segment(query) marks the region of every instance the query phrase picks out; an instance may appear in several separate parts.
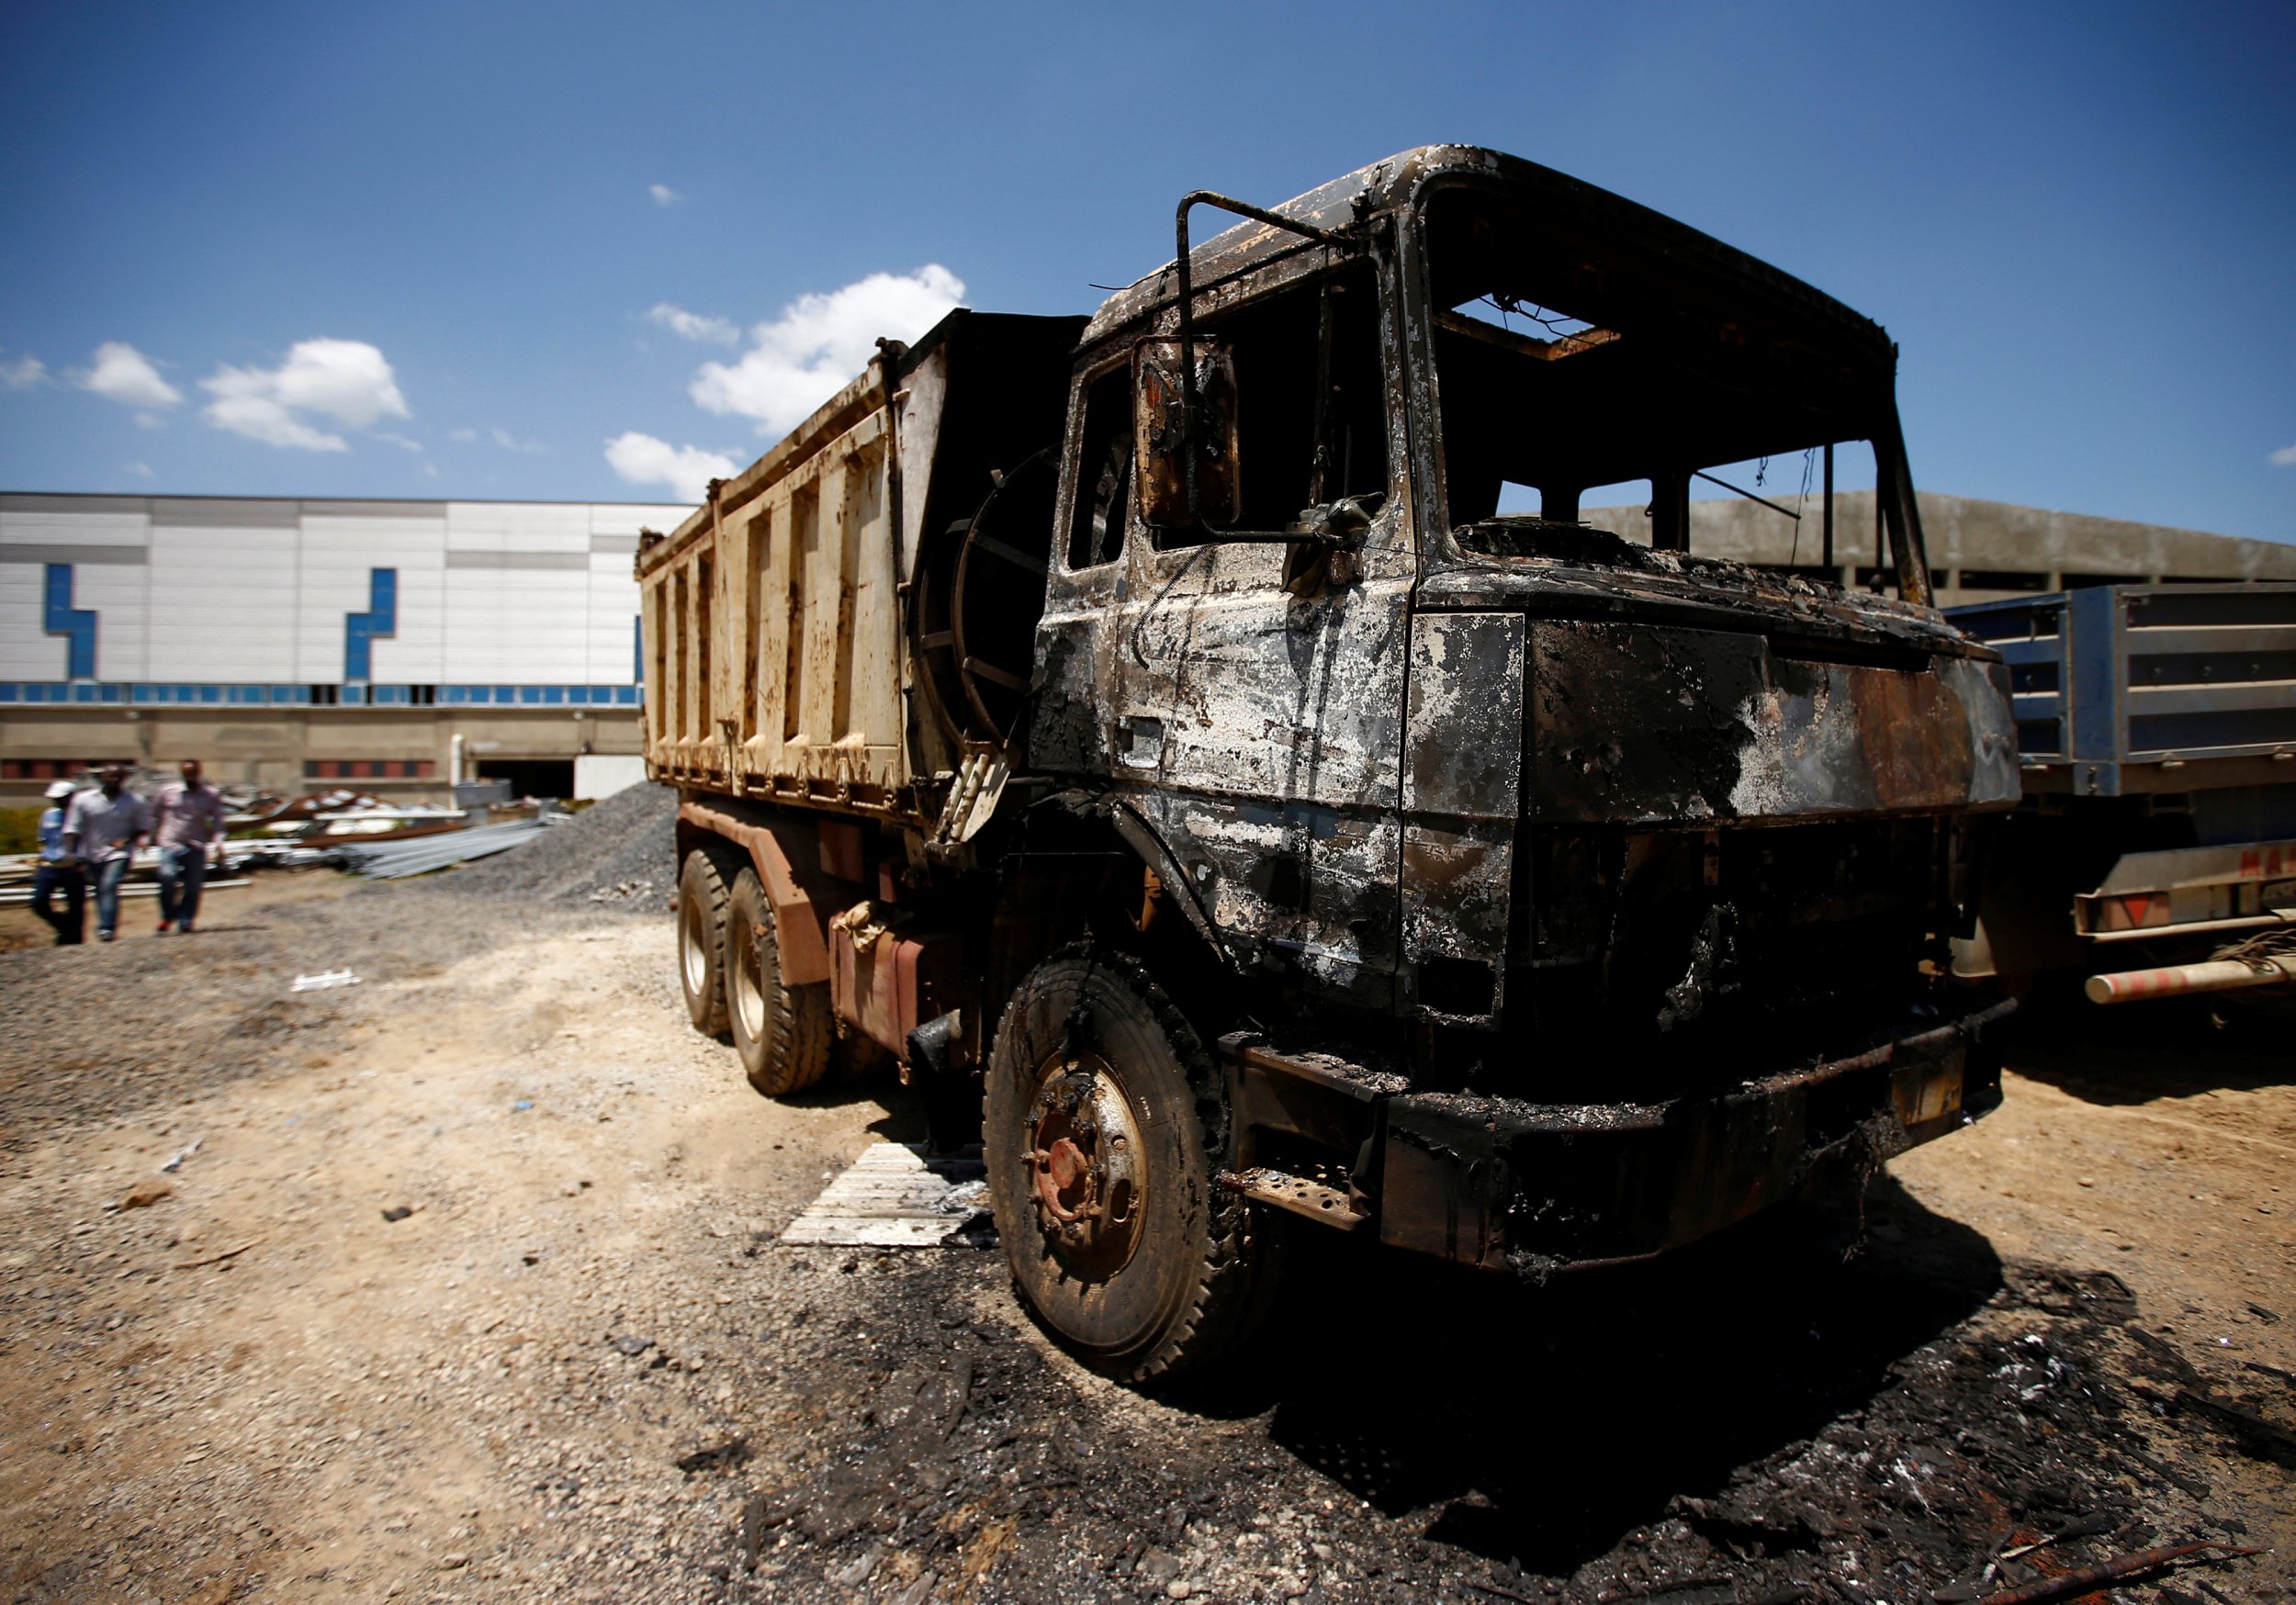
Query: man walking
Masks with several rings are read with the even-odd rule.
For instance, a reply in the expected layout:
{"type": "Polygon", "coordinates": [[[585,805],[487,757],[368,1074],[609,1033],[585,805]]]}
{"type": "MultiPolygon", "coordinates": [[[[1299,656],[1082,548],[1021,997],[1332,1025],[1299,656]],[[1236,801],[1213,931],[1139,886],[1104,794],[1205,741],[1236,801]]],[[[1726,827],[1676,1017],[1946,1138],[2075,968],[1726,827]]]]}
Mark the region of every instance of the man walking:
{"type": "Polygon", "coordinates": [[[96,895],[98,941],[112,942],[117,931],[120,885],[131,863],[133,852],[151,833],[151,814],[143,800],[126,787],[126,766],[112,763],[100,770],[100,787],[73,796],[66,814],[63,835],[66,851],[87,865],[96,895]]]}
{"type": "Polygon", "coordinates": [[[161,786],[152,803],[158,857],[160,914],[158,934],[165,935],[173,924],[186,935],[194,931],[210,851],[222,836],[223,804],[217,788],[203,781],[201,766],[197,759],[186,759],[180,767],[181,780],[161,786]]]}
{"type": "Polygon", "coordinates": [[[85,878],[78,859],[67,850],[64,838],[68,805],[75,789],[70,780],[56,780],[46,791],[49,805],[39,819],[39,861],[33,885],[32,908],[35,915],[53,928],[57,945],[79,945],[84,941],[85,878]],[[60,893],[63,902],[62,913],[54,912],[51,901],[60,893]]]}

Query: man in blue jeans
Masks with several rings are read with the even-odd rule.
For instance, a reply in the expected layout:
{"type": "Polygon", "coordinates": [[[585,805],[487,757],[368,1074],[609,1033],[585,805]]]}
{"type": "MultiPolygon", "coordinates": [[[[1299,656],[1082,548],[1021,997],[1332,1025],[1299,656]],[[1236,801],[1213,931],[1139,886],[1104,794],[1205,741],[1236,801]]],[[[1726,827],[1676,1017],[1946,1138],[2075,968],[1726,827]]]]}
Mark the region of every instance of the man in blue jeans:
{"type": "Polygon", "coordinates": [[[111,942],[117,932],[120,884],[132,861],[133,852],[151,833],[150,811],[142,799],[126,787],[126,766],[112,764],[101,769],[99,788],[78,793],[71,802],[64,820],[63,841],[67,853],[87,865],[96,893],[98,941],[111,942]]]}
{"type": "Polygon", "coordinates": [[[222,836],[224,805],[216,788],[203,781],[200,763],[189,758],[180,765],[181,780],[162,786],[153,800],[152,811],[159,858],[159,934],[166,934],[174,924],[186,935],[194,931],[210,851],[222,836]]]}
{"type": "Polygon", "coordinates": [[[60,780],[51,783],[45,793],[50,804],[39,819],[39,861],[35,879],[32,899],[33,913],[55,930],[57,945],[79,945],[84,941],[85,876],[80,862],[65,848],[64,835],[67,809],[74,791],[72,781],[60,780]],[[62,913],[55,912],[51,903],[60,894],[64,904],[62,913]]]}

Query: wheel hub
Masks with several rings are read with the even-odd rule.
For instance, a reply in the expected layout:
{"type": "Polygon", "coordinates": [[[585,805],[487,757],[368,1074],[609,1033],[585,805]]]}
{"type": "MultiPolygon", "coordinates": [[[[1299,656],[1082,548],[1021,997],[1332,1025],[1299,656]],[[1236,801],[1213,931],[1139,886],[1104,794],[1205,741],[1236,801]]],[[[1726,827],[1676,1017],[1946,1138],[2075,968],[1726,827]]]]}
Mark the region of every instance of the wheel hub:
{"type": "Polygon", "coordinates": [[[1040,1072],[1026,1159],[1038,1224],[1052,1252],[1074,1274],[1105,1275],[1123,1267],[1138,1245],[1143,1211],[1142,1145],[1131,1105],[1104,1061],[1086,1054],[1052,1057],[1040,1072]]]}

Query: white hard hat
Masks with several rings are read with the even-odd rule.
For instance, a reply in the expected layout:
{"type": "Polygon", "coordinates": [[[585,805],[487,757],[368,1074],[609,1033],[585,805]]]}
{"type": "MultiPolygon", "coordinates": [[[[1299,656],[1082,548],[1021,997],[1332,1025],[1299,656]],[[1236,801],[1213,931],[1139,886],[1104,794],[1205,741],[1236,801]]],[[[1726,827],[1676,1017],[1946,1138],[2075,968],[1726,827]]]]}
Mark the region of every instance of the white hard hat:
{"type": "Polygon", "coordinates": [[[60,780],[52,782],[46,790],[45,796],[51,800],[60,800],[73,796],[75,788],[70,780],[60,780]]]}

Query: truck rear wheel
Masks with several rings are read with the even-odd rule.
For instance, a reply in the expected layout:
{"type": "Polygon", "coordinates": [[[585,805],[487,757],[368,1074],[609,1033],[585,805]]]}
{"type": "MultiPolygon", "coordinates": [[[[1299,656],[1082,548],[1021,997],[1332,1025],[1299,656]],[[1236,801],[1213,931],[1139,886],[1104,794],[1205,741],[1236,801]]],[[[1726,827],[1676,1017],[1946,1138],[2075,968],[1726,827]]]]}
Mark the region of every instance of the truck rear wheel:
{"type": "Polygon", "coordinates": [[[1095,1369],[1129,1383],[1170,1380],[1206,1367],[1249,1332],[1272,1286],[1277,1242],[1242,1199],[1214,1180],[1226,1143],[1226,1115],[1218,1073],[1191,1027],[1136,960],[1075,948],[1041,964],[1017,989],[1000,1022],[986,1078],[984,1141],[995,1218],[1019,1291],[1052,1334],[1095,1369]]]}
{"type": "Polygon", "coordinates": [[[782,977],[775,915],[754,870],[744,868],[736,879],[726,915],[726,988],[732,1036],[749,1082],[760,1092],[774,1098],[801,1091],[820,1081],[829,1066],[834,1039],[834,1025],[827,982],[791,987],[782,977]]]}
{"type": "Polygon", "coordinates": [[[714,1038],[725,1035],[728,1025],[724,973],[726,887],[717,865],[707,852],[697,849],[686,855],[678,883],[678,930],[680,979],[690,1018],[696,1030],[714,1038]]]}

